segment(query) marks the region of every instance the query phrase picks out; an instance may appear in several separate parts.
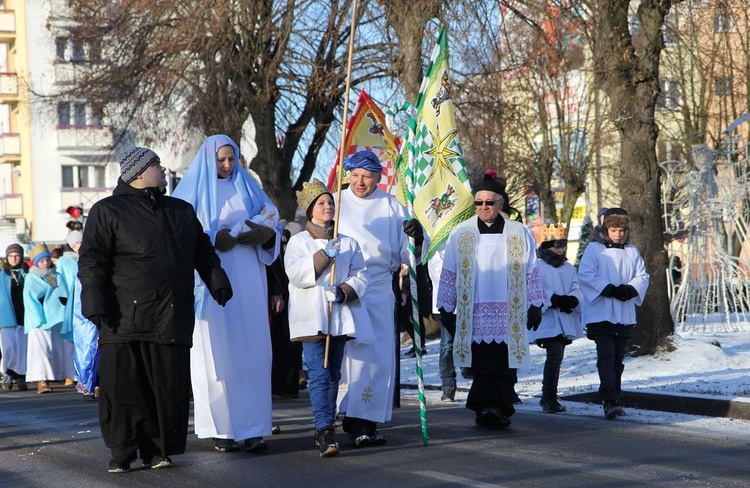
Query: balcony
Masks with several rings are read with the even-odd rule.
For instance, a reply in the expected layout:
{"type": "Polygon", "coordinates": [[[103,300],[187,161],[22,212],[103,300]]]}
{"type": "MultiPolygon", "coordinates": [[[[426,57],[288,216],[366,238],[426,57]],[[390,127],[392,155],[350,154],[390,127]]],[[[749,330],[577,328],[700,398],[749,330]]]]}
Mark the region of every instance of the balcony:
{"type": "Polygon", "coordinates": [[[0,102],[18,101],[18,79],[16,73],[0,73],[0,102]]]}
{"type": "Polygon", "coordinates": [[[58,144],[58,149],[86,149],[93,150],[112,147],[114,140],[113,133],[110,127],[100,126],[58,126],[57,130],[58,144]]]}
{"type": "Polygon", "coordinates": [[[21,194],[7,194],[3,195],[0,195],[0,219],[17,218],[23,216],[23,203],[21,194]]]}
{"type": "Polygon", "coordinates": [[[4,41],[6,42],[15,40],[16,33],[15,12],[16,11],[4,9],[0,11],[0,42],[4,41]]]}
{"type": "Polygon", "coordinates": [[[21,158],[21,153],[20,134],[16,133],[5,133],[0,135],[0,164],[5,163],[20,162],[21,158]]]}

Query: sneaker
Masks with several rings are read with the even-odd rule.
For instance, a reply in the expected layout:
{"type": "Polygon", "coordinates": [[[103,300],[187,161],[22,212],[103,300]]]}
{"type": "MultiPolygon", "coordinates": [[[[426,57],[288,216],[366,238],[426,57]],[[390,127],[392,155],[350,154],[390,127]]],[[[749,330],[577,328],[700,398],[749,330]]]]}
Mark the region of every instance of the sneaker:
{"type": "Polygon", "coordinates": [[[37,392],[38,394],[42,394],[51,393],[53,389],[51,389],[46,381],[38,381],[37,384],[37,392]]]}
{"type": "Polygon", "coordinates": [[[387,438],[383,435],[377,432],[373,432],[373,433],[368,434],[370,439],[370,445],[375,446],[383,445],[387,443],[387,438]]]}
{"type": "Polygon", "coordinates": [[[542,407],[544,412],[549,413],[554,413],[565,412],[566,408],[555,398],[548,398],[543,396],[541,400],[539,401],[539,405],[542,407]]]}
{"type": "Polygon", "coordinates": [[[371,440],[369,435],[366,433],[361,431],[351,435],[354,447],[359,448],[367,446],[371,444],[371,440]]]}
{"type": "Polygon", "coordinates": [[[280,425],[276,424],[272,426],[272,435],[276,435],[281,433],[281,429],[280,425]]]}
{"type": "Polygon", "coordinates": [[[454,402],[455,402],[455,396],[456,388],[454,387],[443,387],[443,392],[441,398],[441,402],[447,403],[454,402]]]}
{"type": "Polygon", "coordinates": [[[339,454],[339,445],[334,439],[335,430],[333,426],[329,426],[315,431],[315,445],[319,448],[321,457],[333,457],[339,454]]]}
{"type": "Polygon", "coordinates": [[[239,446],[237,442],[233,439],[224,439],[214,438],[215,450],[222,452],[231,452],[239,450],[239,446]]]}
{"type": "Polygon", "coordinates": [[[124,473],[130,471],[130,460],[122,458],[115,458],[113,457],[109,463],[108,472],[111,473],[124,473]]]}
{"type": "Polygon", "coordinates": [[[255,437],[244,440],[244,444],[245,450],[252,453],[257,453],[264,452],[269,450],[268,446],[264,440],[260,437],[255,437]]]}
{"type": "Polygon", "coordinates": [[[26,381],[25,378],[16,378],[15,382],[19,391],[28,391],[28,386],[26,381]]]}
{"type": "Polygon", "coordinates": [[[143,466],[151,469],[160,469],[169,468],[173,467],[172,460],[168,457],[156,456],[150,460],[143,460],[143,466]]]}
{"type": "Polygon", "coordinates": [[[605,418],[610,420],[625,414],[624,410],[621,406],[615,403],[604,403],[603,406],[605,418]]]}
{"type": "Polygon", "coordinates": [[[5,375],[2,379],[1,385],[3,390],[12,390],[13,382],[13,378],[9,375],[5,375]]]}

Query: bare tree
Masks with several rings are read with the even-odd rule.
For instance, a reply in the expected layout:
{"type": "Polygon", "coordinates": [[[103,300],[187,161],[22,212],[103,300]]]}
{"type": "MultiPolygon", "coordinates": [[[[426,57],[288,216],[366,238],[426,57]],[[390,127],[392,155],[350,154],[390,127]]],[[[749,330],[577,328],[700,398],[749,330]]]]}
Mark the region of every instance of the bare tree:
{"type": "MultiPolygon", "coordinates": [[[[98,106],[117,128],[160,137],[192,129],[202,134],[225,133],[239,142],[244,122],[251,117],[256,129],[257,156],[252,165],[263,181],[267,192],[286,217],[292,214],[296,205],[293,190],[311,177],[320,150],[332,125],[339,115],[346,75],[346,51],[350,31],[351,0],[320,2],[312,0],[223,0],[206,3],[194,0],[170,0],[155,2],[139,0],[71,0],[67,22],[70,37],[86,45],[102,46],[100,60],[79,68],[61,97],[78,97],[98,106]]],[[[368,2],[360,2],[359,18],[362,40],[356,44],[352,86],[383,76],[390,63],[380,38],[371,36],[368,27],[379,18],[368,9],[368,2]]]]}
{"type": "Polygon", "coordinates": [[[644,257],[651,280],[649,291],[638,316],[640,326],[636,328],[634,339],[638,354],[653,354],[659,346],[664,346],[674,327],[670,313],[666,279],[667,259],[664,247],[662,213],[660,197],[660,172],[656,157],[656,145],[658,130],[654,117],[656,102],[659,91],[659,74],[660,58],[663,47],[662,31],[666,16],[672,6],[682,0],[641,0],[632,20],[628,8],[631,2],[615,0],[599,0],[588,4],[590,21],[588,25],[594,61],[594,73],[597,84],[608,97],[611,122],[615,125],[621,136],[621,171],[619,185],[623,205],[630,213],[635,243],[644,257]],[[630,20],[638,23],[637,35],[632,35],[629,29],[630,20]]]}

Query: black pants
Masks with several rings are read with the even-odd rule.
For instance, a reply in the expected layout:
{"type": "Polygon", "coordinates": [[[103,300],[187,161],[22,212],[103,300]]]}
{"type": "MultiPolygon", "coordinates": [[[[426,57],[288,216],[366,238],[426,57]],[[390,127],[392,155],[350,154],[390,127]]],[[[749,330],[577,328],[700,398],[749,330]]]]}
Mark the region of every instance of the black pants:
{"type": "Polygon", "coordinates": [[[543,371],[542,392],[544,398],[556,399],[561,365],[563,359],[566,342],[561,336],[554,338],[550,338],[537,341],[540,347],[544,348],[546,352],[546,358],[543,371]]]}
{"type": "Polygon", "coordinates": [[[113,457],[135,460],[139,450],[141,459],[149,460],[156,455],[165,456],[183,453],[186,445],[189,411],[190,379],[190,347],[135,341],[126,343],[102,344],[99,368],[100,391],[99,406],[100,427],[105,444],[111,451],[113,457]]]}
{"type": "Polygon", "coordinates": [[[467,397],[466,407],[478,413],[484,408],[489,407],[495,408],[508,418],[516,412],[513,404],[516,398],[514,387],[516,380],[516,369],[509,368],[507,343],[472,343],[472,363],[471,368],[474,376],[470,390],[467,397]]]}
{"type": "Polygon", "coordinates": [[[597,368],[600,381],[600,385],[599,390],[602,402],[609,404],[618,403],[621,395],[621,380],[624,369],[624,359],[628,338],[621,336],[608,336],[600,335],[593,337],[596,344],[597,356],[597,368]]]}

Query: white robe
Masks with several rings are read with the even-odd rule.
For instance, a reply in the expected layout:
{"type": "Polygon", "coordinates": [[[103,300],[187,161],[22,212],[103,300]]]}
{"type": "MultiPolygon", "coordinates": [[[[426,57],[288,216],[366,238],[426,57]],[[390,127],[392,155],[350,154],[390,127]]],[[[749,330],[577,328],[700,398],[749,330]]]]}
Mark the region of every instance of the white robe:
{"type": "Polygon", "coordinates": [[[579,287],[577,273],[575,267],[567,261],[557,268],[548,264],[542,259],[538,259],[537,263],[540,271],[541,279],[547,297],[551,298],[553,294],[574,296],[579,300],[579,304],[571,314],[565,313],[556,308],[546,307],[542,315],[542,320],[537,330],[528,331],[529,343],[535,343],[539,339],[551,338],[561,335],[565,338],[571,340],[583,337],[583,332],[581,324],[581,306],[582,294],[579,287]]]}
{"type": "Polygon", "coordinates": [[[341,244],[339,253],[335,260],[336,284],[347,283],[357,294],[358,300],[344,304],[334,303],[332,307],[333,312],[329,324],[328,309],[324,287],[330,284],[331,265],[316,280],[313,259],[313,255],[326,246],[327,239],[313,239],[309,232],[303,231],[291,237],[287,246],[284,258],[285,267],[289,280],[289,320],[290,336],[292,340],[329,333],[333,336],[354,336],[359,343],[372,343],[374,339],[371,322],[363,302],[366,296],[367,286],[364,258],[356,241],[348,237],[339,235],[341,244]]]}
{"type": "MultiPolygon", "coordinates": [[[[270,435],[272,427],[271,350],[268,295],[266,269],[278,255],[278,246],[266,251],[259,246],[244,246],[238,244],[227,252],[217,252],[232,284],[233,298],[222,308],[212,300],[204,300],[205,320],[197,319],[193,339],[194,344],[191,350],[191,374],[194,402],[195,433],[200,438],[245,439],[270,435]]],[[[230,180],[218,180],[217,188],[220,229],[232,227],[250,217],[230,180]]]]}
{"type": "Polygon", "coordinates": [[[403,231],[403,221],[408,219],[406,209],[391,196],[378,189],[371,195],[365,198],[357,197],[349,187],[342,192],[338,225],[341,233],[353,238],[359,243],[365,260],[368,289],[364,302],[373,325],[375,340],[374,344],[359,344],[351,340],[346,344],[338,399],[340,411],[348,416],[381,423],[391,420],[395,377],[395,298],[392,286],[392,274],[398,270],[401,263],[408,263],[407,237],[403,231]]]}
{"type": "Polygon", "coordinates": [[[610,248],[599,242],[591,242],[586,248],[582,257],[578,273],[579,281],[583,297],[582,307],[583,313],[582,324],[596,323],[606,321],[616,324],[632,325],[636,323],[635,307],[642,304],[646,294],[650,279],[643,259],[635,246],[627,244],[624,249],[610,248]],[[614,298],[606,298],[601,296],[601,291],[609,284],[617,285],[624,284],[632,285],[639,294],[635,297],[624,302],[614,298]]]}

